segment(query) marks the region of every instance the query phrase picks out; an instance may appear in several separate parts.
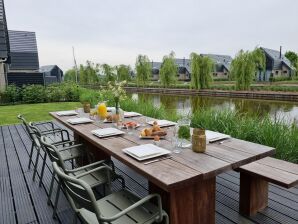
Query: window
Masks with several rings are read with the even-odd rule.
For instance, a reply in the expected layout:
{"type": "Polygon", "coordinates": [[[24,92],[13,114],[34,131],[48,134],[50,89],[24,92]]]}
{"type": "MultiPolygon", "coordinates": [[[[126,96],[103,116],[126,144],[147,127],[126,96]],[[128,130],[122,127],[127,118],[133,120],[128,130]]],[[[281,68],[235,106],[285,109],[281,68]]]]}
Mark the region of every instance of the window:
{"type": "Polygon", "coordinates": [[[224,75],[227,75],[227,72],[225,72],[224,75]]]}
{"type": "Polygon", "coordinates": [[[284,70],[283,73],[286,74],[289,72],[286,70],[284,70]]]}
{"type": "Polygon", "coordinates": [[[280,71],[275,71],[276,76],[279,72],[280,71]]]}
{"type": "Polygon", "coordinates": [[[217,73],[213,73],[213,76],[217,76],[217,73]]]}

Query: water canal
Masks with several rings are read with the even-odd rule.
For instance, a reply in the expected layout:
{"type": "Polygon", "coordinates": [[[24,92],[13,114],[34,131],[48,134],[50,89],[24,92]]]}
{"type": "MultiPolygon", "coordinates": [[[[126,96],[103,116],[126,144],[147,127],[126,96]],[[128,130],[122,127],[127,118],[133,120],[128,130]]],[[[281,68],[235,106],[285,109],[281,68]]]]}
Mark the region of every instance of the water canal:
{"type": "Polygon", "coordinates": [[[277,101],[267,100],[250,99],[230,98],[215,97],[197,96],[179,96],[169,95],[151,94],[135,93],[131,96],[137,100],[144,100],[153,102],[157,106],[163,105],[170,113],[174,110],[181,114],[190,114],[196,111],[200,108],[210,108],[219,110],[228,109],[242,113],[246,113],[250,116],[264,116],[269,115],[273,119],[281,119],[288,123],[294,122],[298,125],[298,102],[277,101]]]}

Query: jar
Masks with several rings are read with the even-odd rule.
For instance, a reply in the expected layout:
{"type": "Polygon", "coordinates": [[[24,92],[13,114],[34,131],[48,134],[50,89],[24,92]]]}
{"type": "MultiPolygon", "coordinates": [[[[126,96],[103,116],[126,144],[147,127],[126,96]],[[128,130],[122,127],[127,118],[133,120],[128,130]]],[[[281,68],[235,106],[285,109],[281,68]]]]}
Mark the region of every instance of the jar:
{"type": "Polygon", "coordinates": [[[200,129],[196,128],[193,130],[192,141],[192,149],[193,151],[198,153],[202,153],[206,151],[206,138],[205,131],[204,129],[200,129]]]}

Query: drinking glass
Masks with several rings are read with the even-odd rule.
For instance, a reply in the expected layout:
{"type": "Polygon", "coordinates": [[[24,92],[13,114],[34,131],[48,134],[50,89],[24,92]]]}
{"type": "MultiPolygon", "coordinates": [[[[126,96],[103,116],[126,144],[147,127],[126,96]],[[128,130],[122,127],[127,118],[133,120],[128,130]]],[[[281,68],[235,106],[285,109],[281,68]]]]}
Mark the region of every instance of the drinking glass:
{"type": "Polygon", "coordinates": [[[130,135],[134,134],[133,133],[134,126],[132,125],[126,125],[127,131],[129,132],[126,132],[130,135]]]}

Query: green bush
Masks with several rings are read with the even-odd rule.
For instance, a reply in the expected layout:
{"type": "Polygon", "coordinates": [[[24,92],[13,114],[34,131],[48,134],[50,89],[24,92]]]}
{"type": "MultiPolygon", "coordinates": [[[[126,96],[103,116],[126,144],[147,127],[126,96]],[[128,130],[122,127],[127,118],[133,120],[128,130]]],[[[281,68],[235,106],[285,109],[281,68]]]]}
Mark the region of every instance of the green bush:
{"type": "Polygon", "coordinates": [[[45,88],[46,101],[49,102],[60,102],[65,100],[65,93],[64,89],[60,87],[60,86],[56,84],[52,84],[45,88]]]}
{"type": "Polygon", "coordinates": [[[45,87],[41,85],[29,85],[23,87],[23,102],[28,103],[39,103],[46,102],[47,100],[46,94],[45,87]]]}
{"type": "Polygon", "coordinates": [[[0,92],[0,103],[5,103],[3,104],[10,103],[14,103],[18,102],[22,100],[22,95],[20,89],[14,85],[8,85],[5,91],[4,92],[0,92]]]}

